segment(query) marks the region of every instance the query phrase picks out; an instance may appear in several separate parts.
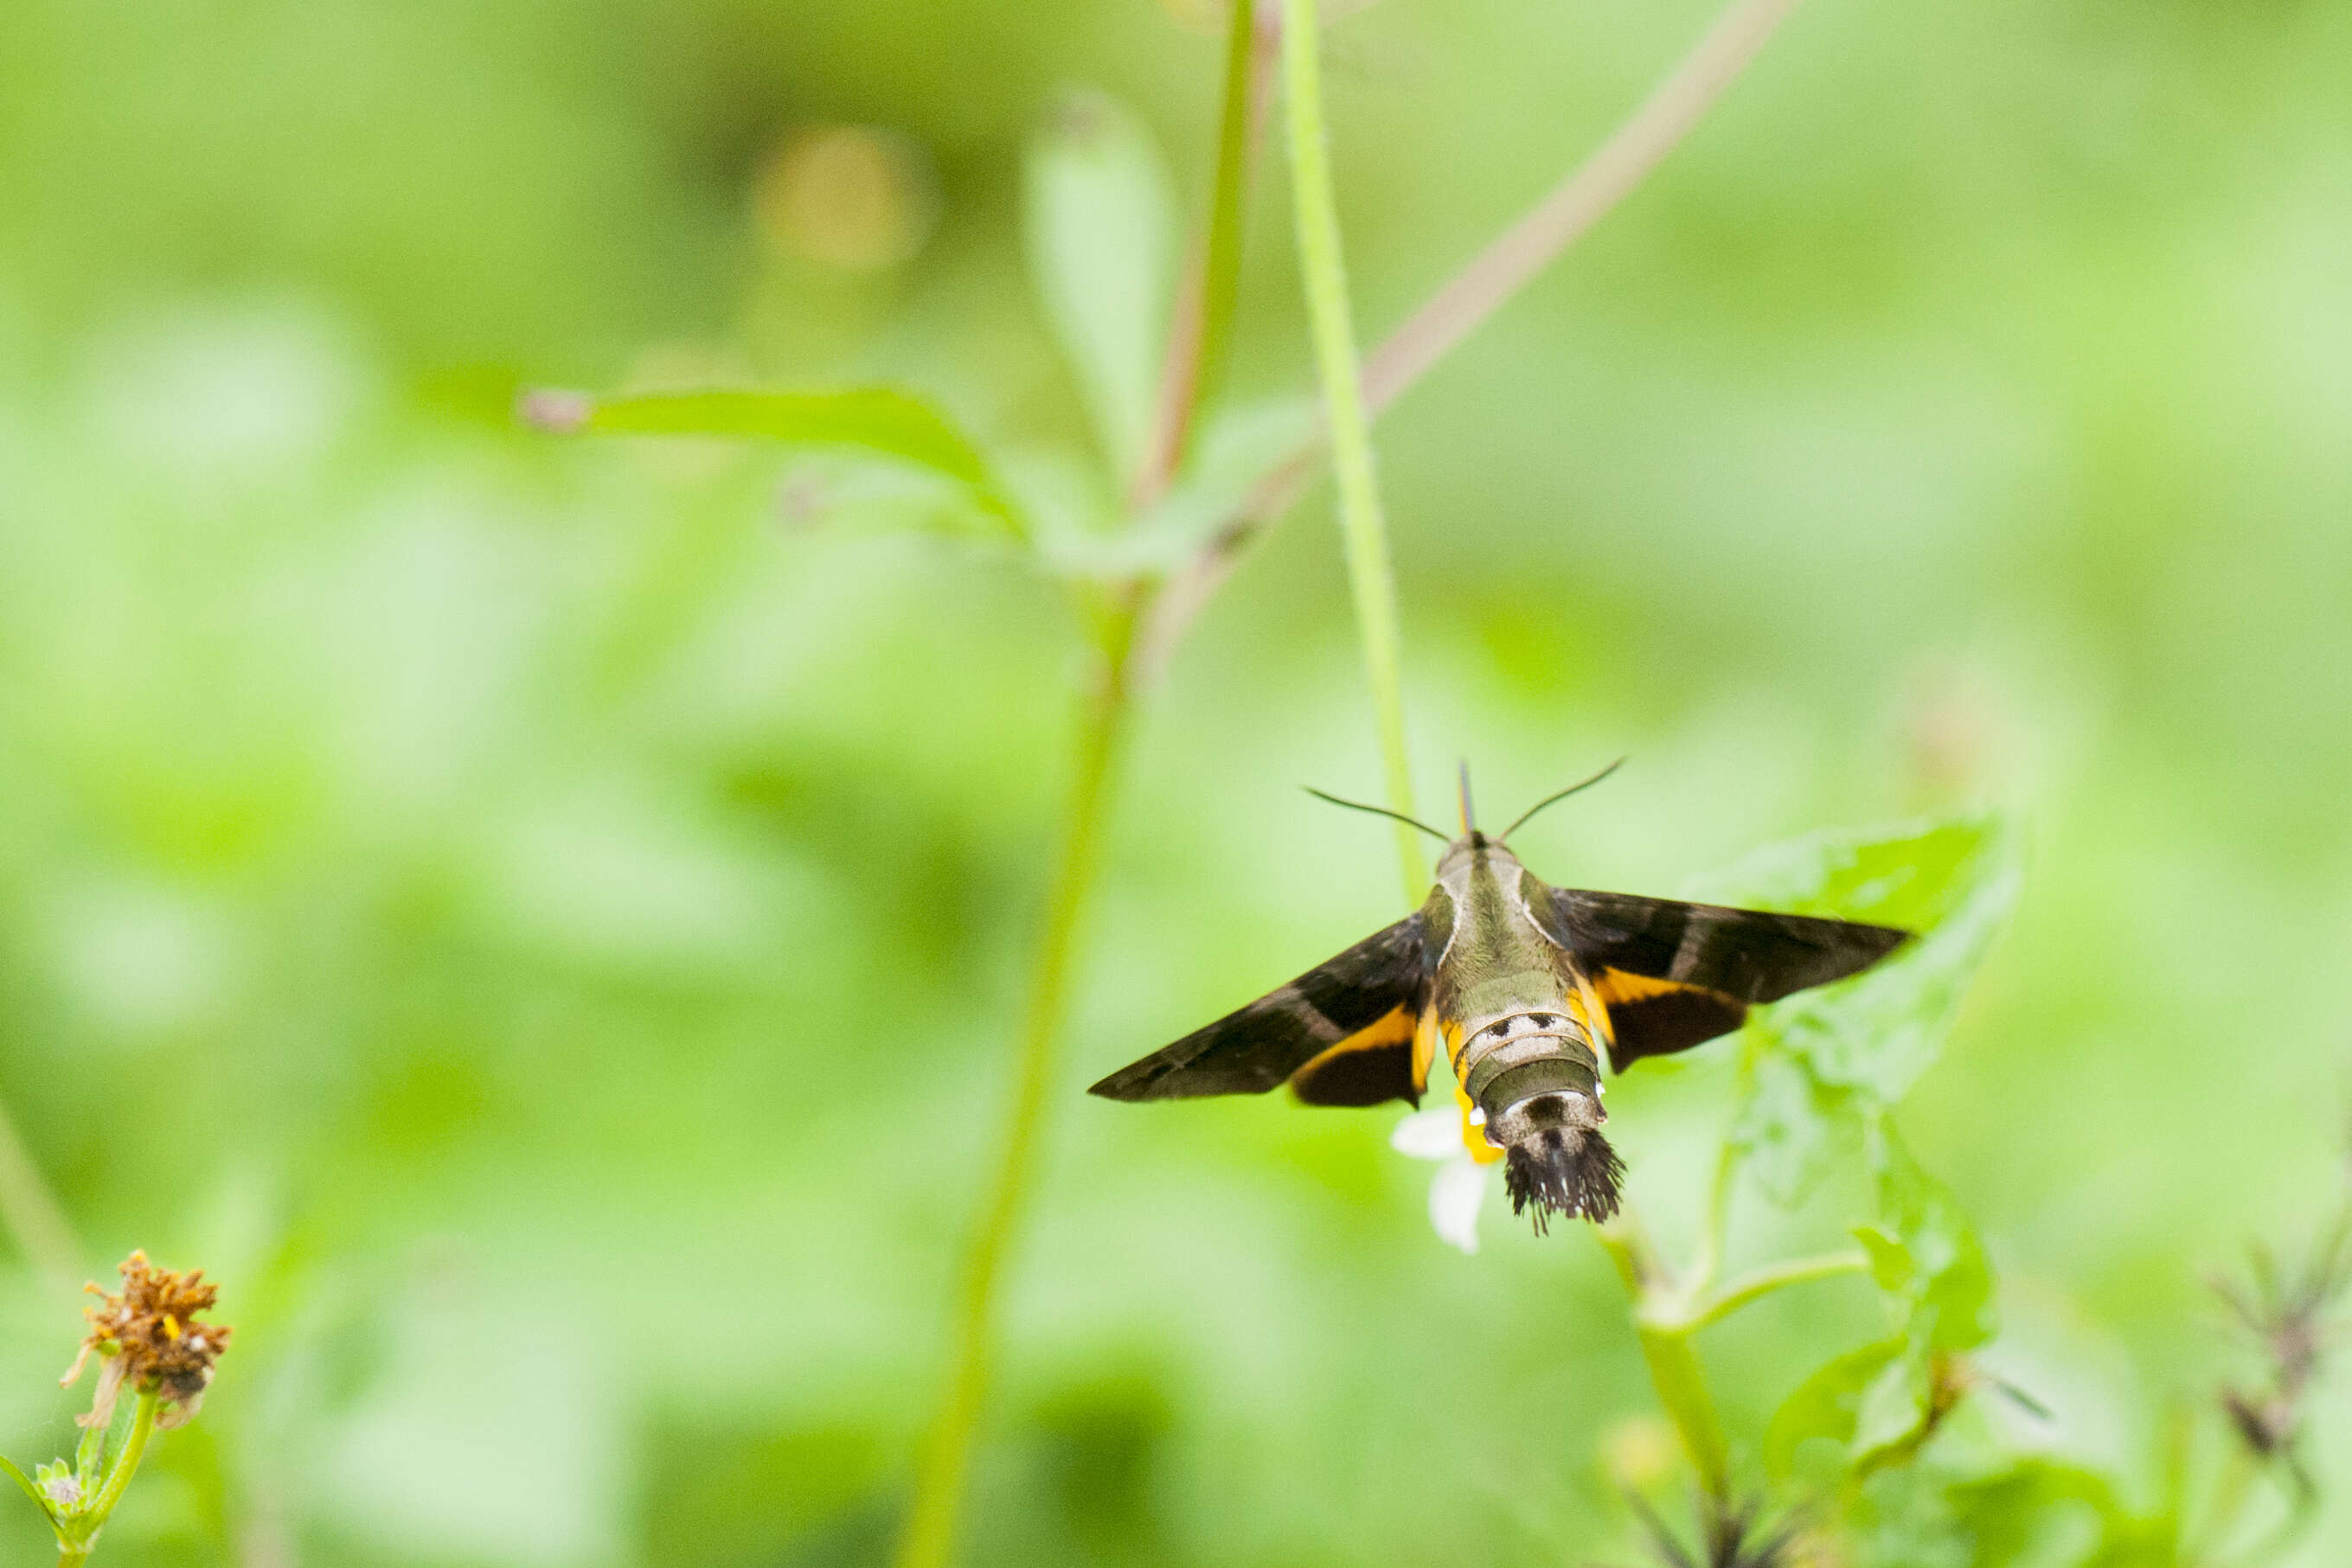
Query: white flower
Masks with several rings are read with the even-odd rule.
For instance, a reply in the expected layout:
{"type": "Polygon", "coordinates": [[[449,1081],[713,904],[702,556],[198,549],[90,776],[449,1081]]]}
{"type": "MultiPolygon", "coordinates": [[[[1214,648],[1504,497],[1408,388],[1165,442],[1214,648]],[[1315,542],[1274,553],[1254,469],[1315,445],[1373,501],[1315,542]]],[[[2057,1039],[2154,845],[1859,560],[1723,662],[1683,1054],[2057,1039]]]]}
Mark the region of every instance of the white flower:
{"type": "Polygon", "coordinates": [[[1391,1146],[1408,1156],[1439,1163],[1432,1180],[1429,1202],[1429,1220],[1440,1239],[1468,1255],[1478,1251],[1477,1219],[1487,1188],[1490,1166],[1475,1161],[1465,1141],[1462,1112],[1454,1104],[1448,1103],[1414,1113],[1400,1122],[1391,1135],[1391,1146]]]}

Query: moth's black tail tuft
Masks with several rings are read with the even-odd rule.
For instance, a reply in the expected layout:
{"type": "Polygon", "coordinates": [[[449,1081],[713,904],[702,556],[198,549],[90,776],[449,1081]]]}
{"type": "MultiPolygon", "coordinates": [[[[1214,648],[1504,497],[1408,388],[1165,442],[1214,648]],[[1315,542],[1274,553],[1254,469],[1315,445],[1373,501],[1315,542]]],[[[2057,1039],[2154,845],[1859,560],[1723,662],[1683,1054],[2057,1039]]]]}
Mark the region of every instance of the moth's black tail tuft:
{"type": "Polygon", "coordinates": [[[1535,1204],[1534,1227],[1539,1235],[1547,1231],[1549,1216],[1555,1213],[1605,1222],[1618,1211],[1624,1165],[1603,1135],[1595,1129],[1549,1127],[1509,1147],[1507,1157],[1506,1184],[1516,1215],[1535,1204]]]}

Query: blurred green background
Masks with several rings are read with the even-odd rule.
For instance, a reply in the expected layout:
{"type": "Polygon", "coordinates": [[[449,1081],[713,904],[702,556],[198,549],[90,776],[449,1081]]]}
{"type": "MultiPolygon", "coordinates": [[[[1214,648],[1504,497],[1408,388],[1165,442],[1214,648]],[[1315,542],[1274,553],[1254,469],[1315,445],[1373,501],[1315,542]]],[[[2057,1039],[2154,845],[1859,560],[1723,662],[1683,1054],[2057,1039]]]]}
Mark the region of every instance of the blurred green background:
{"type": "MultiPolygon", "coordinates": [[[[1104,88],[1148,120],[1193,213],[1202,204],[1219,51],[1210,5],[877,0],[132,4],[0,6],[0,1099],[94,1276],[132,1246],[217,1277],[238,1338],[202,1421],[164,1441],[103,1548],[119,1564],[853,1564],[884,1557],[939,1367],[946,1293],[991,1153],[1062,781],[1076,637],[1051,586],[985,549],[866,530],[772,452],[550,442],[502,420],[517,383],[898,382],[929,391],[1002,451],[1076,449],[1087,426],[1022,268],[1022,147],[1069,84],[1104,88]]],[[[1986,1228],[2007,1323],[1987,1362],[2054,1408],[2048,1441],[2153,1484],[2161,1416],[2241,1365],[2201,1277],[2258,1235],[2300,1243],[2342,1183],[2352,904],[2352,6],[2315,0],[1814,0],[1650,186],[1398,406],[1381,428],[1424,800],[1466,755],[1496,816],[1629,751],[1620,779],[1530,828],[1518,847],[1552,881],[1661,893],[1769,838],[1980,801],[2015,807],[2031,847],[2019,915],[1904,1124],[1986,1228]]],[[[1580,1230],[1538,1240],[1491,1208],[1480,1257],[1440,1246],[1387,1112],[1306,1113],[1276,1100],[1140,1110],[1082,1099],[1085,1082],[1332,952],[1396,913],[1386,831],[1297,792],[1376,793],[1379,768],[1326,494],[1247,558],[1156,690],[1131,749],[1033,1229],[1021,1253],[967,1552],[973,1563],[1577,1563],[1625,1552],[1602,1452],[1639,1448],[1651,1400],[1607,1262],[1580,1230]]],[[[1360,323],[1375,336],[1600,137],[1705,25],[1697,5],[1385,0],[1331,28],[1328,90],[1360,323]]],[[[1721,1046],[1626,1080],[1612,1128],[1661,1230],[1685,1232],[1727,1083],[1721,1046]]],[[[69,1445],[74,1304],[11,1244],[0,1286],[0,1447],[26,1464],[69,1445]]],[[[1868,1291],[1845,1281],[1778,1298],[1704,1342],[1738,1433],[1825,1356],[1876,1332],[1868,1291]]],[[[1234,381],[1244,395],[1303,390],[1307,364],[1277,159],[1255,198],[1234,381]]],[[[1743,1255],[1837,1232],[1840,1195],[1793,1218],[1743,1201],[1743,1255]]],[[[2322,1477],[2352,1486],[2352,1421],[2339,1398],[2318,1419],[2322,1477]]],[[[0,1512],[12,1561],[47,1551],[22,1506],[0,1512]]],[[[2305,1560],[2343,1561],[2352,1511],[2337,1505],[2305,1560]]]]}

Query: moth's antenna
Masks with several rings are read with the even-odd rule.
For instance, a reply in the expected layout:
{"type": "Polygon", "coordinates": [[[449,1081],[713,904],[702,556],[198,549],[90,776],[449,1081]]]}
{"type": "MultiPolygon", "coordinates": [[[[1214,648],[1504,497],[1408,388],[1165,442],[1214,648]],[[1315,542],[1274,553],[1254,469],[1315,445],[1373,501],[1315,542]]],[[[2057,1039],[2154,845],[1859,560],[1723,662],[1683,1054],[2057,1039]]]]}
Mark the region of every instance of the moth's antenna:
{"type": "Polygon", "coordinates": [[[1383,816],[1417,829],[1444,842],[1452,841],[1446,834],[1415,819],[1382,807],[1343,800],[1310,787],[1304,787],[1307,792],[1326,802],[1345,808],[1383,816]]]}
{"type": "Polygon", "coordinates": [[[1498,842],[1507,841],[1511,833],[1550,805],[1602,781],[1622,767],[1628,758],[1622,757],[1601,771],[1538,802],[1528,810],[1497,838],[1498,842]]]}
{"type": "Polygon", "coordinates": [[[1465,836],[1475,831],[1475,818],[1466,758],[1459,762],[1460,800],[1463,831],[1465,836]]]}

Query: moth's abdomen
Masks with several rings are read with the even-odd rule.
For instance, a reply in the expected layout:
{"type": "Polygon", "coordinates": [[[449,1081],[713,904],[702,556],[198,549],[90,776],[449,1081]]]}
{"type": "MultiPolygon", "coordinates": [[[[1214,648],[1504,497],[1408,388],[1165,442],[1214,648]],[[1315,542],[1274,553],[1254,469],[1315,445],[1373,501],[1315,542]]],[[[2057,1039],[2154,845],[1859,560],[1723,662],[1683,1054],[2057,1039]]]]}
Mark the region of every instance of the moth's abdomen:
{"type": "Polygon", "coordinates": [[[1479,1111],[1487,1140],[1507,1153],[1506,1180],[1517,1213],[1533,1201],[1538,1230],[1552,1212],[1604,1220],[1616,1211],[1622,1164],[1598,1128],[1607,1118],[1601,1103],[1598,1055],[1580,1019],[1565,1012],[1526,1011],[1479,1021],[1475,1032],[1466,1032],[1454,1065],[1464,1092],[1479,1111]]]}
{"type": "Polygon", "coordinates": [[[1527,1011],[1480,1022],[1475,1032],[1467,1032],[1454,1065],[1465,1093],[1484,1112],[1490,1128],[1500,1121],[1505,1112],[1533,1095],[1572,1093],[1587,1099],[1599,1111],[1598,1060],[1587,1032],[1579,1019],[1566,1013],[1527,1011]]]}

